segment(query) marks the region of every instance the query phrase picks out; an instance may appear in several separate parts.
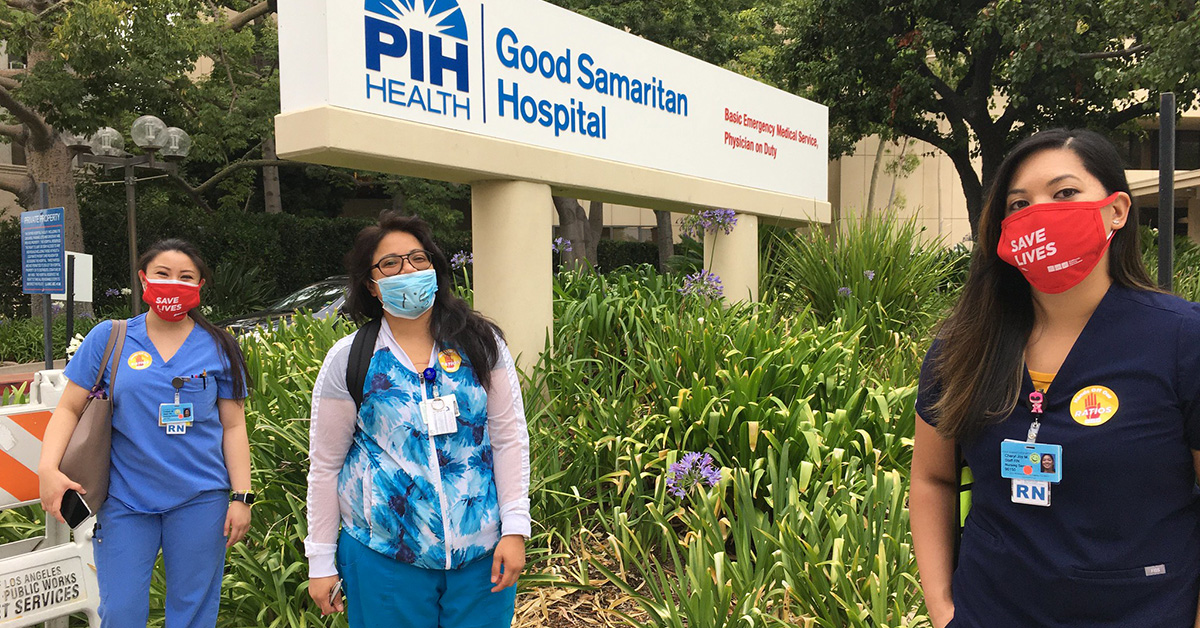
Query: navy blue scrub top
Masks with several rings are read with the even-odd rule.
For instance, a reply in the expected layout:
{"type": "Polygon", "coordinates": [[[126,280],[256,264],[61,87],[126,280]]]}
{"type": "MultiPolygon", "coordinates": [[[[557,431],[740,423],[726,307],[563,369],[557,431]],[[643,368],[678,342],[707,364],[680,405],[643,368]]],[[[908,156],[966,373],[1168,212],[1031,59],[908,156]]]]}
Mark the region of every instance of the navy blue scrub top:
{"type": "MultiPolygon", "coordinates": [[[[218,410],[218,399],[233,399],[233,381],[228,364],[215,339],[199,325],[195,325],[184,342],[170,360],[163,360],[147,335],[144,314],[129,320],[115,388],[113,392],[112,441],[109,496],[138,512],[161,513],[181,505],[208,491],[231,489],[223,451],[223,429],[218,410]],[[159,404],[174,402],[173,377],[186,377],[179,402],[194,404],[194,419],[184,434],[168,435],[158,420],[159,404]],[[207,371],[207,378],[191,377],[207,371]]],[[[103,321],[90,332],[65,370],[65,377],[89,391],[95,381],[112,327],[112,321],[103,321]]],[[[109,365],[105,364],[104,386],[108,387],[109,365]]]]}
{"type": "MultiPolygon", "coordinates": [[[[1026,372],[1019,404],[1007,420],[987,427],[975,441],[962,444],[963,454],[973,473],[972,506],[963,531],[958,565],[951,581],[956,614],[951,628],[1030,627],[1147,628],[1193,628],[1200,591],[1200,500],[1192,450],[1200,450],[1200,306],[1173,296],[1113,286],[1101,301],[1049,387],[1038,442],[1062,445],[1063,481],[1052,486],[1050,508],[1011,502],[1011,481],[1000,476],[1000,444],[1004,439],[1025,440],[1032,420],[1028,398],[1034,387],[1026,372]],[[1117,396],[1117,410],[1103,423],[1072,418],[1072,398],[1092,387],[1107,387],[1117,396]]],[[[939,346],[936,340],[922,366],[916,411],[925,420],[942,391],[930,368],[939,346]]]]}

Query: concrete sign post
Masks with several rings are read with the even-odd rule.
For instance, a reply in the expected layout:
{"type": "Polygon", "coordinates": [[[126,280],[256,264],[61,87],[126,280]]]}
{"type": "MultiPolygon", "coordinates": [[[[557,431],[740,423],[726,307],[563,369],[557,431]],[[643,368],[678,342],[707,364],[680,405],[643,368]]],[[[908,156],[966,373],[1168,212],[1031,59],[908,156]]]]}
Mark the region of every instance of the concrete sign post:
{"type": "MultiPolygon", "coordinates": [[[[551,265],[536,261],[532,233],[545,234],[547,251],[552,216],[546,192],[676,212],[724,207],[771,224],[827,223],[828,110],[824,107],[538,0],[291,0],[279,6],[282,113],[276,119],[277,151],[284,158],[473,184],[475,218],[476,307],[496,319],[506,331],[536,344],[513,346],[530,365],[542,348],[550,323],[548,288],[530,308],[512,308],[500,301],[540,290],[551,281],[551,265]],[[542,190],[502,185],[502,181],[536,183],[542,190]]],[[[757,257],[756,220],[738,219],[746,237],[731,239],[729,262],[757,257]]],[[[757,292],[757,270],[713,264],[745,286],[726,285],[730,295],[757,292]]]]}

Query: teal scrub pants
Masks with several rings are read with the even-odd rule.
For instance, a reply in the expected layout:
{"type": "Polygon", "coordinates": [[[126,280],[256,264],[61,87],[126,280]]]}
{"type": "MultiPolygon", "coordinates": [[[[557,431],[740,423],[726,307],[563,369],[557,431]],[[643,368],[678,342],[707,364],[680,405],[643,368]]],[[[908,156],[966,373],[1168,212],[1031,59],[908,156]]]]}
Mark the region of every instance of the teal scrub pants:
{"type": "Polygon", "coordinates": [[[343,531],[340,535],[337,552],[337,564],[346,594],[346,605],[350,628],[507,628],[511,626],[515,605],[516,585],[495,593],[491,593],[492,554],[455,570],[426,569],[406,564],[372,550],[343,531]]]}
{"type": "Polygon", "coordinates": [[[229,492],[221,490],[207,492],[181,506],[162,513],[144,513],[133,510],[112,496],[105,501],[98,514],[98,524],[93,543],[100,599],[99,614],[104,627],[138,627],[147,625],[151,576],[160,548],[163,555],[166,581],[165,624],[167,628],[212,628],[217,624],[226,540],[223,530],[229,503],[229,492]]]}

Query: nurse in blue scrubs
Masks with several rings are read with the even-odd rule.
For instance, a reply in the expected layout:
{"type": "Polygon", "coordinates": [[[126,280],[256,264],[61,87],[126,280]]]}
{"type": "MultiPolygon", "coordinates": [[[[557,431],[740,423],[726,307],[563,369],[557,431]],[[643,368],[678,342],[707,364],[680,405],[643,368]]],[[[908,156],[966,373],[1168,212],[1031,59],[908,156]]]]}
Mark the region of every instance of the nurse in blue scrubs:
{"type": "Polygon", "coordinates": [[[1200,306],[1155,289],[1141,261],[1136,217],[1120,157],[1109,141],[1090,131],[1042,131],[1019,144],[1002,163],[982,215],[972,265],[961,299],[934,341],[921,371],[911,479],[910,510],[914,548],[929,614],[935,628],[1036,627],[1138,628],[1191,628],[1196,625],[1200,580],[1200,326],[1200,306]],[[958,550],[956,451],[973,471],[972,502],[958,550]]]}
{"type": "MultiPolygon", "coordinates": [[[[243,404],[247,379],[245,360],[236,341],[199,314],[200,288],[210,273],[195,248],[180,239],[157,242],[138,260],[147,313],[129,320],[114,387],[108,391],[113,400],[111,465],[109,494],[98,514],[93,544],[100,592],[99,612],[104,626],[126,627],[147,625],[151,574],[160,550],[164,559],[166,582],[166,624],[173,627],[212,628],[217,622],[225,550],[244,536],[250,524],[250,456],[243,404]]],[[[113,323],[106,320],[90,332],[64,372],[69,382],[46,430],[39,469],[42,505],[48,514],[62,521],[60,502],[67,488],[82,492],[82,487],[59,470],[59,464],[98,373],[105,371],[103,386],[108,389],[109,365],[100,363],[113,323]]]]}

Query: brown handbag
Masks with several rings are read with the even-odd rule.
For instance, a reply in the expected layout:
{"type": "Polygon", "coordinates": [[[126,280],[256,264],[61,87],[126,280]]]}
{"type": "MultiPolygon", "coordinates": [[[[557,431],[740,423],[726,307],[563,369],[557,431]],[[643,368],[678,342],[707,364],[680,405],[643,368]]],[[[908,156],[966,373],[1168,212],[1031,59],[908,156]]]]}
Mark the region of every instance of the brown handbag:
{"type": "Polygon", "coordinates": [[[127,320],[114,321],[98,374],[60,463],[59,468],[67,477],[83,486],[86,492],[82,497],[93,513],[97,513],[107,496],[109,484],[113,402],[112,397],[126,333],[127,320]],[[101,384],[111,355],[111,367],[107,390],[101,384]]]}

